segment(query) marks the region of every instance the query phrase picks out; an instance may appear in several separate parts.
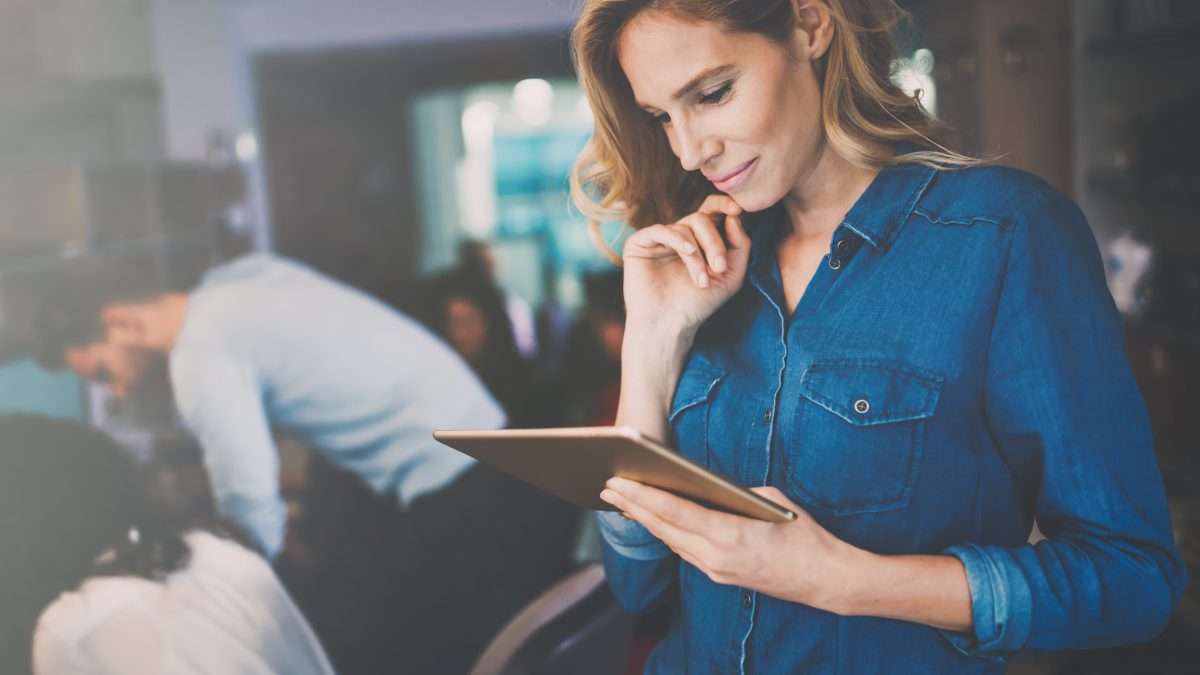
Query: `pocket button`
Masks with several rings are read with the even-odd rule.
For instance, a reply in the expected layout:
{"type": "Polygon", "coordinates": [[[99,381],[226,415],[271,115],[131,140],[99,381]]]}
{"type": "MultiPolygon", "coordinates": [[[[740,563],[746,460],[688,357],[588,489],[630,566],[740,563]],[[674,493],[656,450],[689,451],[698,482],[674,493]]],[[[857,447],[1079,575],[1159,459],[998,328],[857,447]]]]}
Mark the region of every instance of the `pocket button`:
{"type": "Polygon", "coordinates": [[[853,407],[855,412],[861,415],[864,415],[869,412],[870,408],[870,404],[868,400],[864,399],[859,399],[854,402],[853,407]]]}

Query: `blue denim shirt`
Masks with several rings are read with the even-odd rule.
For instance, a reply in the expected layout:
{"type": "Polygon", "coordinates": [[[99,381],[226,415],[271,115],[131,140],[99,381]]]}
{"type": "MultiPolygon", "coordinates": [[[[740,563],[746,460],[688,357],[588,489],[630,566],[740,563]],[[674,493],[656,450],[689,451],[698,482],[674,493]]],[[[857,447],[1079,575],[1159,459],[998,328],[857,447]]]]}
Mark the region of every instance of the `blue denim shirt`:
{"type": "Polygon", "coordinates": [[[1146,410],[1128,365],[1119,318],[1107,289],[1097,247],[1084,217],[1070,201],[1030,175],[998,167],[942,171],[904,164],[883,170],[834,232],[832,246],[793,312],[786,312],[775,251],[787,219],[778,207],[749,218],[753,247],[746,283],[739,293],[702,326],[676,388],[669,419],[682,454],[747,486],[777,486],[832,533],[858,547],[884,554],[950,554],[966,567],[972,604],[973,634],[949,634],[918,624],[871,617],[845,617],[710,580],[635,523],[601,515],[608,579],[622,605],[634,612],[655,603],[677,585],[682,606],[669,635],[650,657],[648,673],[1000,673],[1012,652],[1101,646],[1148,639],[1162,629],[1185,584],[1185,569],[1173,541],[1146,410]],[[1026,543],[1035,517],[1047,540],[1026,543]]]}

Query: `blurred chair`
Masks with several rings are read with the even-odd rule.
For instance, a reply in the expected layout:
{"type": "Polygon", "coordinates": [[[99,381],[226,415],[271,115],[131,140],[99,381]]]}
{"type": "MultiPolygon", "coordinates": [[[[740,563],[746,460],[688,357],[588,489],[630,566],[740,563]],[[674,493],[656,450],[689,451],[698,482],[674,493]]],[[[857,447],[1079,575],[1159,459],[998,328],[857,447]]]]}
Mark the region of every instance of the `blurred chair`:
{"type": "Polygon", "coordinates": [[[470,675],[548,675],[562,673],[577,675],[612,675],[623,672],[634,620],[621,610],[605,584],[604,570],[600,564],[592,563],[557,583],[529,604],[508,623],[490,643],[471,670],[470,675]]]}

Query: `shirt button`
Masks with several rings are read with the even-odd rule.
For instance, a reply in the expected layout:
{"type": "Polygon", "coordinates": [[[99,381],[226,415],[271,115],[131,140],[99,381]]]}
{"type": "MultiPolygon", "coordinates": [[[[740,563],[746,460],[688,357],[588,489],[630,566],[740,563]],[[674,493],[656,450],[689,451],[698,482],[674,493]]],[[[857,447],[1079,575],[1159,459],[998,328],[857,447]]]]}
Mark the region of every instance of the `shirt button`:
{"type": "Polygon", "coordinates": [[[763,412],[762,417],[762,423],[770,423],[772,416],[772,409],[768,409],[763,412]]]}
{"type": "Polygon", "coordinates": [[[831,257],[828,263],[829,267],[834,270],[838,270],[842,265],[841,260],[835,257],[831,257]]]}
{"type": "Polygon", "coordinates": [[[854,402],[853,407],[856,413],[861,415],[865,414],[870,411],[870,406],[869,402],[865,399],[859,399],[854,402]]]}
{"type": "Polygon", "coordinates": [[[742,604],[745,609],[750,609],[752,606],[752,596],[750,592],[744,592],[742,598],[742,604]]]}
{"type": "Polygon", "coordinates": [[[847,239],[840,239],[836,244],[835,248],[837,252],[845,252],[849,247],[849,243],[847,239]]]}

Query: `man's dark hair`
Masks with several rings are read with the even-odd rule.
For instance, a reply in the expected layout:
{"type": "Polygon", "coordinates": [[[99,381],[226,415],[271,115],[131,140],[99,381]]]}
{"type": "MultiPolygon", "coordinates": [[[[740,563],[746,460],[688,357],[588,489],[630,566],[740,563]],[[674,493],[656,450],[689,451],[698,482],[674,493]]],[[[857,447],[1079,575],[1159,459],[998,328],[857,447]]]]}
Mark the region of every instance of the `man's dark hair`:
{"type": "Polygon", "coordinates": [[[82,580],[94,576],[131,575],[157,580],[185,565],[190,551],[180,535],[180,527],[168,522],[148,497],[140,470],[117,444],[104,434],[82,424],[33,416],[0,415],[0,536],[5,552],[0,558],[0,654],[0,673],[30,672],[27,662],[37,616],[61,593],[76,588],[82,580]],[[99,556],[110,549],[115,555],[104,563],[96,562],[99,556]]]}
{"type": "Polygon", "coordinates": [[[89,344],[102,338],[105,333],[100,314],[107,305],[148,300],[169,290],[155,279],[155,270],[132,264],[129,260],[109,258],[80,258],[59,269],[46,273],[46,278],[36,298],[33,316],[33,334],[34,356],[43,367],[55,369],[64,367],[64,353],[66,349],[89,344]]]}

